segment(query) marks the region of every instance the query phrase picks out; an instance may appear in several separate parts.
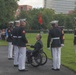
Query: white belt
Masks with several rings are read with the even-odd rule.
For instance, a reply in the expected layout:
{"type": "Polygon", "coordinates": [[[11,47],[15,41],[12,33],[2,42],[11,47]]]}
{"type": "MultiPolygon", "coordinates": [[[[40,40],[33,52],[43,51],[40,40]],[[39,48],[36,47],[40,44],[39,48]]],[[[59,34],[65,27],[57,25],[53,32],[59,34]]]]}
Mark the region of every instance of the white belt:
{"type": "Polygon", "coordinates": [[[76,37],[76,35],[73,36],[76,37]]]}
{"type": "Polygon", "coordinates": [[[13,36],[13,38],[17,38],[17,36],[13,36]]]}
{"type": "Polygon", "coordinates": [[[13,36],[13,38],[22,38],[22,36],[13,36]]]}
{"type": "Polygon", "coordinates": [[[22,38],[22,36],[18,36],[18,38],[22,38]]]}
{"type": "Polygon", "coordinates": [[[59,39],[61,38],[58,37],[54,37],[56,38],[52,38],[52,40],[59,39]]]}

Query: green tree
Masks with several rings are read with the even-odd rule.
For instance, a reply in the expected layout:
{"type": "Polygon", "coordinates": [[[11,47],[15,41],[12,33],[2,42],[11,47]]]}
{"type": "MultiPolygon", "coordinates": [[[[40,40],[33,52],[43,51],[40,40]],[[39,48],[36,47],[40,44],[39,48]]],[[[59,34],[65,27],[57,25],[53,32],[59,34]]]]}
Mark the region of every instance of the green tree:
{"type": "Polygon", "coordinates": [[[67,29],[73,29],[74,25],[75,25],[74,22],[74,17],[76,17],[76,13],[75,12],[71,14],[61,14],[63,13],[59,14],[55,14],[54,10],[50,9],[41,8],[39,9],[33,9],[29,11],[25,12],[27,11],[21,11],[20,15],[19,15],[18,19],[23,18],[27,18],[27,24],[26,28],[28,29],[32,28],[30,29],[39,30],[42,28],[43,29],[47,29],[48,28],[49,30],[50,26],[51,28],[50,21],[54,20],[58,20],[59,22],[59,26],[63,26],[67,29]],[[40,23],[38,21],[38,17],[41,12],[42,16],[43,23],[41,26],[40,23]]]}
{"type": "Polygon", "coordinates": [[[21,11],[20,15],[19,15],[18,19],[23,18],[27,18],[27,28],[30,28],[37,30],[44,29],[45,29],[49,28],[50,24],[50,21],[53,20],[53,15],[55,15],[54,11],[51,9],[47,9],[41,8],[39,9],[33,9],[29,11],[25,12],[27,11],[21,11]],[[43,24],[41,26],[40,23],[38,22],[38,18],[40,13],[41,13],[43,22],[43,24]],[[30,27],[28,27],[28,26],[29,26],[30,27]]]}
{"type": "Polygon", "coordinates": [[[15,18],[14,14],[15,16],[15,11],[16,11],[18,4],[17,6],[17,1],[19,0],[0,0],[0,24],[4,24],[9,21],[14,19],[15,18]]]}
{"type": "Polygon", "coordinates": [[[59,26],[65,26],[65,18],[66,18],[64,14],[55,14],[54,19],[59,21],[59,26]]]}
{"type": "Polygon", "coordinates": [[[45,29],[46,29],[50,27],[50,23],[54,18],[55,13],[54,10],[50,9],[43,9],[42,13],[43,19],[43,25],[45,29]]]}

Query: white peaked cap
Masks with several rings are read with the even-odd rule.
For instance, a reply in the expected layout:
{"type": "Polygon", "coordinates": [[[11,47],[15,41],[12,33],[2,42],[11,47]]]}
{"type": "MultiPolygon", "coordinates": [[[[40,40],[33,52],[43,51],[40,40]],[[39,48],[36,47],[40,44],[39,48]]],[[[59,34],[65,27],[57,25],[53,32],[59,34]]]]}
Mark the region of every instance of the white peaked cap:
{"type": "Polygon", "coordinates": [[[20,21],[26,21],[26,19],[20,19],[20,21]]]}
{"type": "Polygon", "coordinates": [[[9,23],[14,23],[14,21],[10,21],[9,23]]]}
{"type": "Polygon", "coordinates": [[[54,24],[58,23],[58,20],[56,20],[52,21],[49,23],[54,24]]]}
{"type": "Polygon", "coordinates": [[[18,23],[21,21],[19,20],[14,21],[17,23],[18,23]]]}

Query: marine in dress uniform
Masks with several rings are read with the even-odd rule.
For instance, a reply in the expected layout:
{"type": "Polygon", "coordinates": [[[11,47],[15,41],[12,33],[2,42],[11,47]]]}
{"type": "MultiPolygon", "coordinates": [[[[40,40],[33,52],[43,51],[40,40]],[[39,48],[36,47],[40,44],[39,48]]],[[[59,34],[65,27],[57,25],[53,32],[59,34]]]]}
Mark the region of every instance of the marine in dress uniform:
{"type": "Polygon", "coordinates": [[[76,54],[76,27],[74,30],[74,40],[75,52],[76,54]]]}
{"type": "Polygon", "coordinates": [[[19,52],[19,59],[18,70],[21,71],[27,71],[26,66],[25,68],[26,55],[26,43],[28,43],[27,38],[26,40],[26,36],[25,33],[26,35],[25,28],[24,28],[26,24],[25,20],[26,21],[25,19],[20,19],[20,27],[18,31],[18,44],[17,44],[19,52]]]}
{"type": "MultiPolygon", "coordinates": [[[[74,38],[73,43],[74,43],[75,55],[76,56],[76,27],[75,25],[74,32],[74,38]]],[[[76,26],[76,17],[74,17],[74,20],[76,26]]],[[[76,62],[76,57],[75,58],[75,64],[76,62]]]]}
{"type": "Polygon", "coordinates": [[[64,32],[63,28],[65,27],[62,26],[60,27],[58,28],[60,28],[62,33],[61,34],[61,39],[60,37],[61,43],[61,47],[65,46],[64,45],[65,36],[64,38],[64,32]]]}
{"type": "Polygon", "coordinates": [[[14,28],[12,33],[13,39],[12,43],[14,47],[14,67],[17,67],[18,65],[18,54],[19,56],[18,50],[19,52],[17,44],[18,42],[18,36],[17,38],[18,34],[18,30],[20,26],[20,20],[16,20],[15,23],[15,28],[14,28]]]}
{"type": "Polygon", "coordinates": [[[62,34],[61,30],[58,26],[58,21],[56,20],[51,22],[52,26],[51,30],[49,32],[47,43],[47,47],[49,48],[51,44],[52,53],[53,63],[52,69],[55,70],[60,70],[61,60],[61,41],[60,37],[61,39],[61,34],[62,34]]]}
{"type": "Polygon", "coordinates": [[[9,26],[7,30],[8,36],[7,35],[8,47],[8,58],[10,61],[13,57],[13,51],[12,38],[12,34],[13,26],[14,22],[12,21],[10,21],[9,24],[9,26]]]}
{"type": "MultiPolygon", "coordinates": [[[[74,40],[75,52],[76,54],[76,26],[74,29],[74,40]]],[[[76,17],[74,17],[75,25],[76,23],[76,17]]]]}

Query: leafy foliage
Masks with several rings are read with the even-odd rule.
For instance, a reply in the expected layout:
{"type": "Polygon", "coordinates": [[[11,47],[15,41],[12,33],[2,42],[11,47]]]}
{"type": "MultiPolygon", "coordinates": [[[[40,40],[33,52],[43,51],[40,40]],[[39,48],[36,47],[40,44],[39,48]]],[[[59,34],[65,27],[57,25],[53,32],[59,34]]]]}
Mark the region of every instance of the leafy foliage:
{"type": "Polygon", "coordinates": [[[4,24],[8,22],[9,21],[14,19],[15,12],[17,8],[18,4],[17,6],[17,1],[19,0],[0,0],[0,24],[4,24]]]}
{"type": "Polygon", "coordinates": [[[49,29],[51,27],[50,22],[50,21],[55,20],[59,20],[59,26],[63,26],[67,29],[73,29],[75,25],[74,22],[74,18],[76,15],[75,11],[73,14],[61,14],[63,13],[59,14],[55,14],[55,11],[51,9],[39,8],[41,9],[33,9],[29,11],[25,12],[27,11],[21,11],[21,13],[18,18],[27,18],[27,29],[39,30],[42,29],[49,29]],[[38,18],[40,12],[42,14],[42,18],[43,22],[41,26],[39,22],[38,23],[38,18]]]}
{"type": "Polygon", "coordinates": [[[27,18],[27,28],[30,29],[30,28],[36,30],[43,29],[47,29],[49,25],[49,23],[53,18],[54,13],[55,14],[53,10],[40,8],[41,9],[33,9],[27,12],[26,11],[22,11],[18,18],[18,19],[23,18],[27,18]],[[38,17],[41,12],[42,16],[43,24],[41,26],[40,23],[38,21],[38,17]]]}

